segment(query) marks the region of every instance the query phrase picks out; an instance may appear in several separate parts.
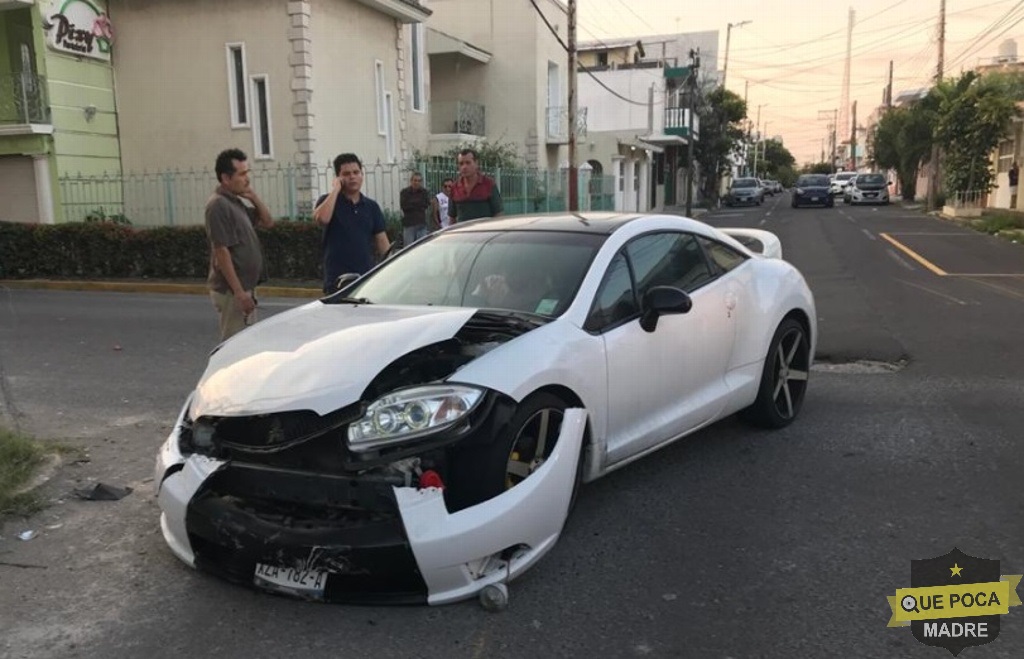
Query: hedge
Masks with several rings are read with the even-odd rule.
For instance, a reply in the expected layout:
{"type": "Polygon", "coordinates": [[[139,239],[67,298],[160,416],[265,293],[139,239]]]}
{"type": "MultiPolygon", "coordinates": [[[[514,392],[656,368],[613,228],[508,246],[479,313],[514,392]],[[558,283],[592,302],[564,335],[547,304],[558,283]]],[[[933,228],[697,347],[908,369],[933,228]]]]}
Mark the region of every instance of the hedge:
{"type": "MultiPolygon", "coordinates": [[[[0,222],[0,278],[18,279],[37,278],[151,278],[155,279],[206,278],[208,270],[209,248],[204,226],[137,228],[110,221],[98,221],[49,225],[0,222]]],[[[269,277],[273,279],[318,280],[322,278],[321,256],[322,230],[316,223],[279,220],[271,229],[258,229],[269,277]]],[[[393,241],[400,236],[400,224],[388,217],[388,233],[393,241]]]]}

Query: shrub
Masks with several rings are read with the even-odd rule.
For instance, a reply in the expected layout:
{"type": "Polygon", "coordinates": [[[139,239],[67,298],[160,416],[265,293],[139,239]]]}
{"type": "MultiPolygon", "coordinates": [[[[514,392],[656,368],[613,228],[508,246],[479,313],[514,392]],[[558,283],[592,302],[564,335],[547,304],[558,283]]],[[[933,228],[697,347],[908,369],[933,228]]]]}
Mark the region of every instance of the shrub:
{"type": "MultiPolygon", "coordinates": [[[[47,225],[0,222],[0,278],[128,278],[133,277],[160,278],[206,278],[211,253],[203,226],[138,228],[110,221],[90,221],[47,225]]],[[[259,229],[268,278],[316,280],[321,279],[322,228],[311,222],[278,221],[272,229],[259,229]]]]}

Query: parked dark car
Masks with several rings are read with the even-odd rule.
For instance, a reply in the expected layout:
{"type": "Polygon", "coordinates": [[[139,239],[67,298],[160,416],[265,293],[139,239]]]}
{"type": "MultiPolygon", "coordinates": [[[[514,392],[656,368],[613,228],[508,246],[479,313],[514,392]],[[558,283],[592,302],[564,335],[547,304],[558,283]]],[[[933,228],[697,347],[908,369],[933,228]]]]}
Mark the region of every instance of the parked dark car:
{"type": "Polygon", "coordinates": [[[821,205],[825,207],[834,207],[834,200],[831,194],[829,176],[821,174],[800,175],[793,190],[791,204],[794,209],[802,205],[821,205]]]}
{"type": "Polygon", "coordinates": [[[755,205],[760,205],[764,199],[764,191],[757,178],[737,178],[732,183],[726,196],[725,202],[727,206],[748,204],[755,205]]]}

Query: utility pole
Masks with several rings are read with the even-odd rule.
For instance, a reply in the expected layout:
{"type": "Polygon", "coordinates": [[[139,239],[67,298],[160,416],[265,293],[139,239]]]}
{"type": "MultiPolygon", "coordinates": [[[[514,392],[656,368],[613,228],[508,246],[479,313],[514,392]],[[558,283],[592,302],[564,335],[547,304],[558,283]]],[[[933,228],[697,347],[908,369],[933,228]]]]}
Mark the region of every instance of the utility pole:
{"type": "Polygon", "coordinates": [[[851,167],[850,171],[857,171],[857,101],[853,101],[852,110],[851,135],[850,139],[851,151],[851,167]]]}
{"type": "Polygon", "coordinates": [[[687,121],[688,125],[687,138],[688,142],[687,147],[686,192],[685,213],[687,217],[691,216],[692,207],[693,185],[694,151],[694,124],[695,96],[697,85],[698,73],[700,65],[700,53],[699,48],[689,50],[690,62],[690,72],[688,80],[689,91],[688,96],[688,112],[687,121]]]}
{"type": "Polygon", "coordinates": [[[579,210],[578,170],[577,163],[577,86],[576,8],[576,0],[568,0],[568,18],[567,22],[568,42],[568,152],[569,168],[568,172],[569,212],[575,212],[579,210]]]}
{"type": "Polygon", "coordinates": [[[758,148],[761,138],[760,112],[762,107],[768,104],[760,104],[757,106],[756,131],[756,140],[754,144],[754,151],[752,176],[756,178],[757,174],[758,156],[758,148]]]}
{"type": "Polygon", "coordinates": [[[752,21],[746,20],[735,23],[727,23],[727,35],[725,48],[724,61],[722,73],[721,87],[725,88],[726,84],[729,56],[731,36],[731,32],[732,28],[737,27],[737,28],[750,23],[752,21]]]}
{"type": "Polygon", "coordinates": [[[852,52],[852,34],[855,22],[855,10],[851,7],[848,14],[846,53],[841,93],[839,121],[844,128],[847,126],[848,114],[850,103],[851,66],[852,52]]]}
{"type": "MultiPolygon", "coordinates": [[[[938,143],[934,142],[932,146],[928,192],[927,197],[927,209],[935,210],[938,192],[938,179],[940,175],[940,151],[938,143]]],[[[946,7],[946,0],[940,0],[940,13],[938,31],[938,54],[935,84],[938,85],[942,83],[943,77],[945,41],[946,7]]]]}
{"type": "Polygon", "coordinates": [[[890,60],[889,65],[888,83],[886,88],[885,105],[887,109],[892,109],[893,78],[894,64],[893,60],[890,60]]]}

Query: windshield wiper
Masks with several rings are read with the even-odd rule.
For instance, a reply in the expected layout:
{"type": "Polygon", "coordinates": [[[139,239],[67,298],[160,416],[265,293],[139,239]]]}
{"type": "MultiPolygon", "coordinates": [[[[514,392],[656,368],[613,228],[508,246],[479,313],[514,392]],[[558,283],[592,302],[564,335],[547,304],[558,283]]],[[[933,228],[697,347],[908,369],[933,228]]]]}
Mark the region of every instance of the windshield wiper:
{"type": "Polygon", "coordinates": [[[368,305],[373,303],[367,298],[360,297],[356,298],[348,297],[329,297],[324,301],[334,304],[338,303],[359,305],[364,304],[368,305]]]}

